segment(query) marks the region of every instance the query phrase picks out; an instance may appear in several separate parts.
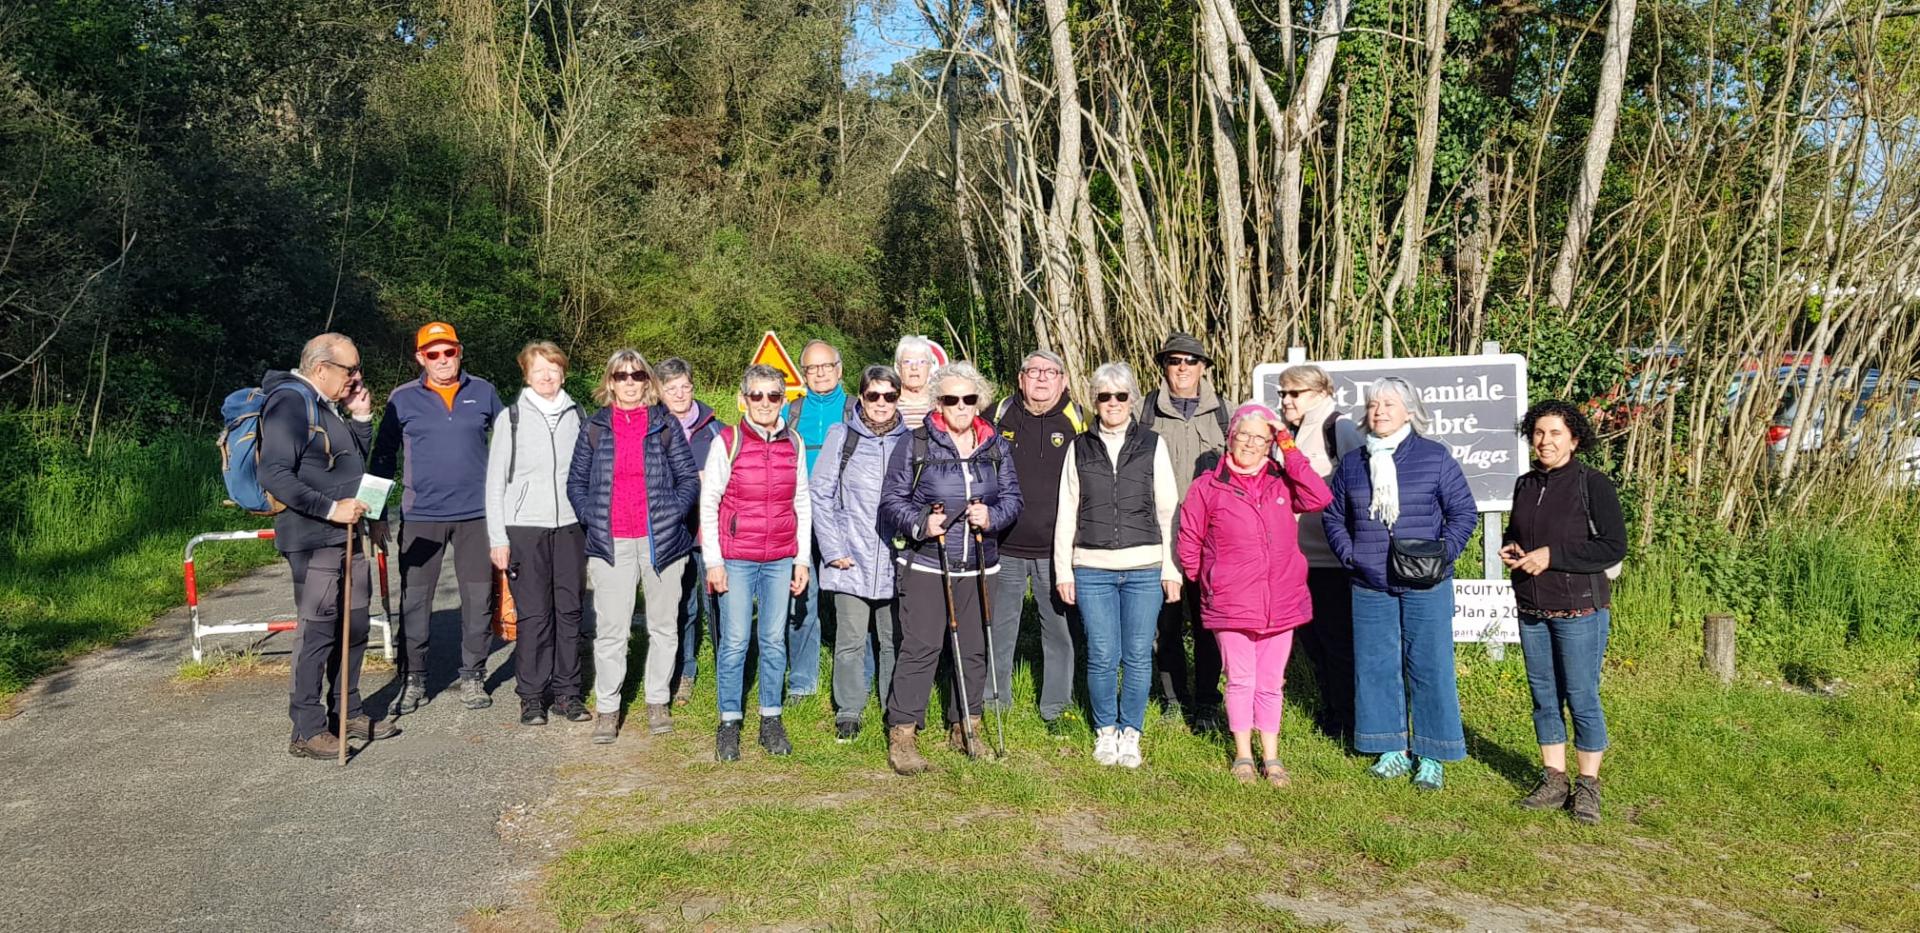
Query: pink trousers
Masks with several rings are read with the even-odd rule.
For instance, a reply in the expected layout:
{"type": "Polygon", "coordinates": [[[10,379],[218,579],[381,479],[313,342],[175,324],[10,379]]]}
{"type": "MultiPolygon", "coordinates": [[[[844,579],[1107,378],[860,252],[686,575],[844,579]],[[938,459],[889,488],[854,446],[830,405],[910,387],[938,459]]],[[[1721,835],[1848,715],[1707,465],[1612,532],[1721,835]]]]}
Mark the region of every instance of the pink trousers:
{"type": "Polygon", "coordinates": [[[1281,724],[1284,675],[1293,643],[1293,632],[1263,633],[1218,629],[1215,633],[1227,679],[1225,702],[1229,729],[1235,733],[1251,729],[1266,733],[1278,733],[1281,724]]]}

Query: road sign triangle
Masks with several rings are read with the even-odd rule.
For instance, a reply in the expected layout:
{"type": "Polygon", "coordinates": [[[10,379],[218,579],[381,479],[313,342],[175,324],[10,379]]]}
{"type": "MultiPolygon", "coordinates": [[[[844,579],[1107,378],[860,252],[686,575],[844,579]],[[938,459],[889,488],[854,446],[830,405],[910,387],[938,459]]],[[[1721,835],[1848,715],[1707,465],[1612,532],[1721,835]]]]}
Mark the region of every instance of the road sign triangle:
{"type": "Polygon", "coordinates": [[[752,365],[768,365],[782,372],[786,388],[795,389],[803,387],[798,368],[773,331],[767,331],[763,337],[751,360],[752,365]]]}

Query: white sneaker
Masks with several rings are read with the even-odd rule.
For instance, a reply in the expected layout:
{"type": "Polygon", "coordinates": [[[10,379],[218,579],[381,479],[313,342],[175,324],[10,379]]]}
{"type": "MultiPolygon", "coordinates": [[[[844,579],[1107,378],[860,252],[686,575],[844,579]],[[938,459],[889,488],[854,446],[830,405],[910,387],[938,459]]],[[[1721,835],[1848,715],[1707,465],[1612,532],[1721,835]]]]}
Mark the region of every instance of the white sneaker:
{"type": "Polygon", "coordinates": [[[1118,761],[1120,739],[1119,734],[1115,727],[1102,727],[1097,732],[1093,756],[1096,763],[1103,765],[1113,765],[1118,761]]]}
{"type": "Polygon", "coordinates": [[[1116,763],[1123,767],[1131,769],[1140,767],[1143,762],[1143,758],[1140,748],[1141,733],[1137,730],[1129,727],[1120,733],[1118,741],[1118,752],[1116,758],[1116,763]]]}

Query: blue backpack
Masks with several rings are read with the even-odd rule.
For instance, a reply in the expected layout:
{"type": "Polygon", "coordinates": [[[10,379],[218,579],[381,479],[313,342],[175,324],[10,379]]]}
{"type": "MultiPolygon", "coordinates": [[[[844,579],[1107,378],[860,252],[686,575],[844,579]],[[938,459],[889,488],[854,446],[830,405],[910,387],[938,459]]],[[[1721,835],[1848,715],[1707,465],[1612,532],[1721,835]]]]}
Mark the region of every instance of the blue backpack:
{"type": "MultiPolygon", "coordinates": [[[[274,515],[287,508],[262,487],[258,478],[260,418],[271,393],[258,387],[235,390],[222,403],[221,411],[225,426],[218,440],[221,456],[221,470],[230,503],[257,515],[274,515]]],[[[335,457],[326,430],[319,425],[316,395],[304,384],[295,380],[278,386],[274,391],[290,389],[298,393],[306,403],[310,439],[316,433],[321,439],[331,469],[335,457]]]]}

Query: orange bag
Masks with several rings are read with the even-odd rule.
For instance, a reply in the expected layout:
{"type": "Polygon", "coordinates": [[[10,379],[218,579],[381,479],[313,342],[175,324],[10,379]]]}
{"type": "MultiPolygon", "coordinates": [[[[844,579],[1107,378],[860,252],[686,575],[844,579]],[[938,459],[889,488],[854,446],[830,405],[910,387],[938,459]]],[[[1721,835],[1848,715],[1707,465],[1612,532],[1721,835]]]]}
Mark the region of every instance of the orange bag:
{"type": "Polygon", "coordinates": [[[506,571],[497,569],[494,578],[494,592],[492,622],[492,631],[504,641],[513,642],[517,637],[517,613],[506,571]]]}

